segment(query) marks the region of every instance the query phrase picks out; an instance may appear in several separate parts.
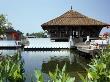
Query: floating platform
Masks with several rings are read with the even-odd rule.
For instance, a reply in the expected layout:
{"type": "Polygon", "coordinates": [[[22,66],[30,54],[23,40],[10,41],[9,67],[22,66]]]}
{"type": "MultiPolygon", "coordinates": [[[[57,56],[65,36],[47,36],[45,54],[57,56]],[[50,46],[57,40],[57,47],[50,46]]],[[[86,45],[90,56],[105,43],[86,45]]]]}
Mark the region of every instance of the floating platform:
{"type": "Polygon", "coordinates": [[[24,51],[55,51],[62,50],[73,49],[71,50],[75,49],[79,50],[78,51],[86,53],[90,53],[90,55],[93,51],[93,49],[88,48],[91,46],[89,45],[84,44],[84,42],[82,43],[78,43],[73,46],[70,45],[70,42],[59,42],[51,41],[50,38],[28,38],[29,44],[28,46],[24,46],[24,51]]]}
{"type": "Polygon", "coordinates": [[[59,42],[51,41],[50,38],[28,38],[29,44],[28,46],[24,46],[24,49],[69,49],[70,47],[70,42],[59,42]]]}
{"type": "Polygon", "coordinates": [[[23,46],[22,46],[20,41],[10,40],[0,40],[0,49],[16,49],[23,48],[23,46]]]}

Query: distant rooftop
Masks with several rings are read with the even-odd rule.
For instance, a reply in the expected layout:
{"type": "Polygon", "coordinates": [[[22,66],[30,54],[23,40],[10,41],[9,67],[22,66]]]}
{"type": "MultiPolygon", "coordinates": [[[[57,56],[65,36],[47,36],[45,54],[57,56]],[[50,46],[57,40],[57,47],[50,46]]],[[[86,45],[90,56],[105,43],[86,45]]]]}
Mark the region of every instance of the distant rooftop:
{"type": "Polygon", "coordinates": [[[20,33],[18,34],[22,34],[22,32],[18,30],[17,31],[12,28],[9,28],[5,30],[6,33],[15,32],[20,33]]]}

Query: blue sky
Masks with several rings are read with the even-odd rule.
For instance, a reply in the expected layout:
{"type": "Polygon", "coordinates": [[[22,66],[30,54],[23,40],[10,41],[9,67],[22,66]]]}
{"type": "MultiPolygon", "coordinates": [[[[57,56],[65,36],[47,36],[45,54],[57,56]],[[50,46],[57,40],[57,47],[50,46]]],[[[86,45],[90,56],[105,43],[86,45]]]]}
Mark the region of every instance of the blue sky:
{"type": "MultiPolygon", "coordinates": [[[[107,23],[110,24],[110,0],[0,0],[0,14],[4,14],[7,15],[8,20],[12,23],[14,28],[17,30],[19,30],[25,33],[30,32],[28,33],[43,31],[41,27],[41,24],[50,20],[56,17],[61,15],[69,10],[70,10],[71,5],[73,6],[73,10],[77,11],[85,15],[107,23]]],[[[104,31],[106,30],[108,29],[104,29],[104,31]]],[[[110,32],[110,29],[109,30],[110,32]]]]}

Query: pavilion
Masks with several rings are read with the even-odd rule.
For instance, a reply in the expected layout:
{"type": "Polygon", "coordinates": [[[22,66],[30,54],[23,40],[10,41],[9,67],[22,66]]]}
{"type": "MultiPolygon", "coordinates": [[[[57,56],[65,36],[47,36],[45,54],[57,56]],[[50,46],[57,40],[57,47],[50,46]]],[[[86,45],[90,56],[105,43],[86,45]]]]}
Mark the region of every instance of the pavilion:
{"type": "Polygon", "coordinates": [[[43,29],[43,30],[47,30],[49,35],[50,35],[51,40],[60,41],[69,41],[71,35],[72,37],[75,41],[76,42],[84,42],[87,38],[88,35],[90,38],[91,39],[95,39],[99,37],[99,34],[103,27],[107,27],[110,25],[106,23],[104,23],[102,22],[91,18],[84,15],[76,11],[73,11],[72,9],[68,11],[62,15],[56,18],[45,23],[41,25],[43,29]]]}

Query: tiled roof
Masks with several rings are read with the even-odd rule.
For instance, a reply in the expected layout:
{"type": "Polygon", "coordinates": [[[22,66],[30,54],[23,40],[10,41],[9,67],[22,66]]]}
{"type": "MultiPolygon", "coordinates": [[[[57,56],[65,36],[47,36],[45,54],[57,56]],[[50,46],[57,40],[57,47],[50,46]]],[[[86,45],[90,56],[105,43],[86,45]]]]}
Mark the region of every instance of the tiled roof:
{"type": "Polygon", "coordinates": [[[23,33],[18,30],[17,31],[12,28],[9,28],[5,30],[6,33],[15,32],[21,34],[23,33]]]}
{"type": "Polygon", "coordinates": [[[42,27],[54,25],[77,25],[75,26],[80,25],[109,25],[107,24],[94,19],[88,17],[81,14],[81,13],[71,10],[58,17],[45,23],[41,25],[42,27]]]}
{"type": "Polygon", "coordinates": [[[9,28],[4,31],[6,32],[8,33],[9,32],[15,32],[17,31],[12,28],[9,28]]]}

